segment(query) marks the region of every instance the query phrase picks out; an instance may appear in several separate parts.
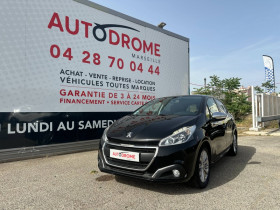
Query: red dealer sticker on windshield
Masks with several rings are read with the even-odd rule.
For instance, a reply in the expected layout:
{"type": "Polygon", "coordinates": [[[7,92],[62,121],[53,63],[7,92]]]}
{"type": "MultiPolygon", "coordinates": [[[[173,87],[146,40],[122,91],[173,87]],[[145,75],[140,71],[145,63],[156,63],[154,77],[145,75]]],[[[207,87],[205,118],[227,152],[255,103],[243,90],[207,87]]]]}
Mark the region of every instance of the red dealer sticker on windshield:
{"type": "Polygon", "coordinates": [[[130,161],[139,162],[139,153],[126,151],[111,149],[110,150],[110,157],[113,158],[124,160],[130,161]]]}

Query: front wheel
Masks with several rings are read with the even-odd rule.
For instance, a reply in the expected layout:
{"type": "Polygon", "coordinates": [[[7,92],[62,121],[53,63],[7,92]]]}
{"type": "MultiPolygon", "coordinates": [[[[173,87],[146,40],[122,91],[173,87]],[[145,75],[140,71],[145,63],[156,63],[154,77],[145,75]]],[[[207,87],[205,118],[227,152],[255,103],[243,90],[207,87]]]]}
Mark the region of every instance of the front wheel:
{"type": "Polygon", "coordinates": [[[210,174],[210,167],[209,152],[207,148],[205,147],[203,147],[200,151],[197,158],[195,171],[194,175],[193,180],[194,181],[196,186],[200,188],[204,188],[208,185],[210,174]]]}
{"type": "Polygon", "coordinates": [[[235,134],[233,134],[232,140],[232,144],[230,150],[229,151],[229,155],[234,156],[238,155],[237,154],[238,148],[237,135],[235,134]]]}

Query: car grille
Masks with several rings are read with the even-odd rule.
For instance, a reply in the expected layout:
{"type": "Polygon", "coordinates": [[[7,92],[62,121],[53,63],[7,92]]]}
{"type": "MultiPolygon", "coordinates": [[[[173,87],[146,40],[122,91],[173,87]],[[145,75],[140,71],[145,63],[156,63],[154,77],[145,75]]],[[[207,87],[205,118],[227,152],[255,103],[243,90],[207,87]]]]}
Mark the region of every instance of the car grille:
{"type": "Polygon", "coordinates": [[[159,140],[147,141],[135,141],[131,142],[131,140],[126,140],[114,138],[108,137],[109,144],[110,143],[119,145],[120,144],[132,144],[132,142],[134,146],[158,146],[159,142],[159,140]]]}
{"type": "Polygon", "coordinates": [[[103,149],[103,153],[105,160],[108,165],[120,168],[138,171],[145,171],[151,164],[153,160],[157,153],[157,147],[136,146],[134,145],[118,145],[110,143],[105,143],[103,149]],[[136,162],[123,160],[112,158],[110,156],[110,149],[114,149],[132,152],[136,152],[139,153],[139,162],[136,162]]]}

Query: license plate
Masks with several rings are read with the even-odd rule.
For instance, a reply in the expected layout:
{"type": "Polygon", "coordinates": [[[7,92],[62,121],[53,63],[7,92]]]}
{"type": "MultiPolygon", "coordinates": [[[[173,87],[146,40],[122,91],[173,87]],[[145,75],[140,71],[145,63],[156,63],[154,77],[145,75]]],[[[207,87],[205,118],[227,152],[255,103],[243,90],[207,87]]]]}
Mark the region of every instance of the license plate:
{"type": "Polygon", "coordinates": [[[135,152],[125,151],[113,149],[110,149],[110,157],[113,158],[124,160],[130,161],[139,162],[139,153],[135,152]]]}

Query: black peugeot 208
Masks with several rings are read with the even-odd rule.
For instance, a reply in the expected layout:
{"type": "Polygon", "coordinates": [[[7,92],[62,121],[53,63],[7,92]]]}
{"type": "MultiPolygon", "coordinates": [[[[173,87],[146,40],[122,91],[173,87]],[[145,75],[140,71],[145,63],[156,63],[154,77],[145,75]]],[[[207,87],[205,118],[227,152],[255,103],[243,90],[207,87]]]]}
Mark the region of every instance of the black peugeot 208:
{"type": "Polygon", "coordinates": [[[233,117],[227,110],[220,100],[214,98],[209,96],[195,96],[179,96],[159,98],[149,102],[138,109],[133,113],[122,118],[113,123],[110,127],[106,128],[100,141],[98,157],[98,166],[101,171],[113,174],[133,177],[153,181],[180,182],[192,180],[198,187],[202,188],[206,187],[209,181],[210,173],[210,164],[216,161],[225,154],[228,153],[234,156],[237,154],[237,129],[233,117]]]}

